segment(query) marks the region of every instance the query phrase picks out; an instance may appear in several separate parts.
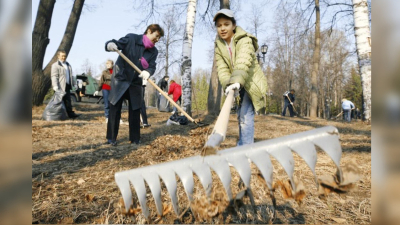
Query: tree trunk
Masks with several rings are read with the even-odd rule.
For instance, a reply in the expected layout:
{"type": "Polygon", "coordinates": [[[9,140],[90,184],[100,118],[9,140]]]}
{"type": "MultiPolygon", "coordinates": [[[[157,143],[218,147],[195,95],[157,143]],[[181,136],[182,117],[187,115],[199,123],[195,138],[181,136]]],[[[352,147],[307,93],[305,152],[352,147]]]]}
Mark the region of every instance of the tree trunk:
{"type": "Polygon", "coordinates": [[[182,80],[182,107],[184,111],[191,115],[191,106],[192,102],[191,99],[192,95],[191,78],[191,69],[192,63],[191,61],[192,45],[194,29],[195,24],[197,0],[189,0],[187,15],[185,32],[183,41],[182,60],[181,68],[182,80]]]}
{"type": "Polygon", "coordinates": [[[371,122],[371,36],[369,24],[368,9],[367,0],[353,0],[354,22],[354,26],[356,42],[358,59],[359,67],[359,72],[361,76],[363,95],[363,107],[364,119],[371,122]]]}
{"type": "MultiPolygon", "coordinates": [[[[210,83],[208,95],[207,108],[207,113],[211,115],[218,115],[220,110],[221,102],[222,87],[220,83],[219,84],[217,69],[216,60],[214,56],[213,62],[212,71],[209,84],[210,83]]],[[[220,0],[220,9],[230,9],[230,0],[220,0]]]]}
{"type": "MultiPolygon", "coordinates": [[[[85,0],[75,0],[68,22],[63,38],[57,50],[51,60],[41,72],[37,68],[37,71],[33,71],[32,74],[33,78],[32,83],[32,89],[33,93],[32,104],[37,106],[42,104],[44,97],[51,86],[51,82],[50,78],[51,74],[51,65],[57,61],[57,52],[60,50],[64,50],[68,55],[73,43],[75,34],[83,7],[85,0]]],[[[48,23],[49,28],[52,12],[48,16],[46,12],[40,12],[46,8],[41,8],[42,0],[39,7],[38,15],[37,19],[35,23],[35,28],[33,32],[33,39],[32,41],[34,46],[35,39],[34,38],[36,30],[36,24],[40,25],[39,14],[43,13],[47,15],[48,23]]],[[[35,59],[41,61],[41,64],[43,64],[44,53],[43,56],[38,55],[39,59],[35,59]]],[[[37,52],[38,49],[33,48],[33,53],[32,51],[33,59],[37,52]]],[[[54,7],[54,2],[51,10],[52,11],[54,7]]],[[[47,48],[48,41],[46,45],[47,48]]]]}
{"type": "Polygon", "coordinates": [[[165,75],[163,76],[168,76],[169,64],[169,46],[170,36],[169,38],[170,33],[168,31],[167,35],[166,46],[166,55],[165,62],[166,60],[165,65],[165,75]]]}
{"type": "Polygon", "coordinates": [[[213,115],[218,115],[220,110],[221,102],[222,87],[218,80],[217,65],[215,57],[214,56],[212,71],[210,79],[210,83],[208,97],[207,106],[207,110],[208,114],[213,115]]]}
{"type": "Polygon", "coordinates": [[[317,117],[318,97],[318,80],[317,80],[319,68],[320,56],[320,50],[321,46],[320,41],[320,15],[319,0],[315,0],[316,21],[315,24],[315,46],[313,56],[313,68],[311,76],[311,101],[310,118],[315,118],[317,117]]]}
{"type": "Polygon", "coordinates": [[[55,0],[40,0],[39,6],[33,32],[32,33],[32,104],[36,106],[42,104],[45,95],[48,89],[44,88],[50,84],[50,77],[44,76],[42,68],[43,68],[43,62],[46,49],[50,41],[48,35],[51,24],[51,20],[54,7],[55,3],[55,0]]]}

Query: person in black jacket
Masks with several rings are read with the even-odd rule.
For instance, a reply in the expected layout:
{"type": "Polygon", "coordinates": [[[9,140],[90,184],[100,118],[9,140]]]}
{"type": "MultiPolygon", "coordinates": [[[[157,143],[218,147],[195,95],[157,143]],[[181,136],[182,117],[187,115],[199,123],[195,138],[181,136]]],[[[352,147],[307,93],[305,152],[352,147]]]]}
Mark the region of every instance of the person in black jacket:
{"type": "Polygon", "coordinates": [[[284,97],[284,102],[285,104],[282,112],[282,116],[285,116],[286,112],[286,108],[289,108],[290,117],[294,117],[293,105],[295,100],[295,90],[291,88],[290,93],[286,92],[285,93],[283,97],[284,97]],[[290,102],[289,100],[290,98],[290,102]]]}
{"type": "Polygon", "coordinates": [[[168,92],[168,84],[169,76],[164,76],[159,82],[159,84],[158,84],[161,89],[166,92],[168,92]]]}
{"type": "MultiPolygon", "coordinates": [[[[159,80],[158,85],[162,91],[163,90],[164,92],[168,92],[168,84],[169,76],[164,76],[163,78],[159,80]]],[[[160,100],[161,92],[160,94],[157,90],[157,109],[160,109],[160,100]]]]}
{"type": "Polygon", "coordinates": [[[142,106],[143,98],[143,80],[147,80],[156,71],[156,60],[158,53],[155,44],[164,34],[163,29],[157,24],[151,24],[146,29],[144,34],[140,35],[131,33],[117,40],[113,39],[105,43],[106,51],[115,51],[122,50],[122,53],[132,61],[142,72],[139,74],[121,57],[118,58],[115,64],[111,81],[111,89],[109,97],[110,105],[110,110],[109,119],[107,125],[107,142],[113,146],[118,145],[116,141],[120,123],[122,103],[125,98],[129,103],[128,111],[129,117],[129,140],[135,149],[140,142],[140,110],[142,106]]]}

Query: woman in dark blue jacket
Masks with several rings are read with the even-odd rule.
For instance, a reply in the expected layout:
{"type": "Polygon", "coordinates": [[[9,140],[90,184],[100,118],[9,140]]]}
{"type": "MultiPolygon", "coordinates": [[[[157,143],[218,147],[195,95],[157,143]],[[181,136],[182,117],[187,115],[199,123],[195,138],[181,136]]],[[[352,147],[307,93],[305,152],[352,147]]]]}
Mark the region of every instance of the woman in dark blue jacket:
{"type": "Polygon", "coordinates": [[[109,98],[110,104],[110,113],[107,125],[107,142],[115,147],[119,128],[119,123],[121,116],[122,101],[127,98],[129,105],[129,139],[136,149],[140,141],[140,110],[142,105],[143,97],[142,85],[143,81],[148,79],[156,71],[156,60],[158,53],[155,44],[164,34],[163,29],[157,24],[152,24],[147,27],[143,35],[132,34],[128,34],[118,40],[114,39],[105,43],[106,51],[114,51],[121,50],[123,54],[131,60],[142,72],[141,74],[137,73],[123,58],[119,57],[115,64],[111,81],[111,90],[109,98]]]}

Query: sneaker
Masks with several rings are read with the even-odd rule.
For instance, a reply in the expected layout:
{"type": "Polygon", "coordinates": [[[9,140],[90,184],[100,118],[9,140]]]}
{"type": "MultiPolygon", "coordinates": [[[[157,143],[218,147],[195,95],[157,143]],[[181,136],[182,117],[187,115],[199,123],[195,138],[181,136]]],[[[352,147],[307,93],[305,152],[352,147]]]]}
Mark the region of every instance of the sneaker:
{"type": "Polygon", "coordinates": [[[175,114],[175,111],[172,111],[171,114],[175,114]]]}
{"type": "Polygon", "coordinates": [[[123,122],[121,118],[120,123],[122,125],[127,125],[128,123],[123,122]]]}
{"type": "Polygon", "coordinates": [[[106,125],[108,122],[108,118],[106,118],[105,121],[106,125]]]}
{"type": "Polygon", "coordinates": [[[152,126],[149,124],[143,124],[143,126],[144,128],[152,126]]]}

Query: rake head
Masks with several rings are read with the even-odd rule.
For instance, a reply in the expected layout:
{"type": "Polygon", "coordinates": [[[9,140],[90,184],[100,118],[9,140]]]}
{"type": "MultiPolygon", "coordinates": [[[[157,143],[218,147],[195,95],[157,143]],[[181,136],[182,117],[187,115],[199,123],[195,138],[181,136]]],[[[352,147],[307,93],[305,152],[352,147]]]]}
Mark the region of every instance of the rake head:
{"type": "Polygon", "coordinates": [[[132,184],[137,194],[138,199],[145,217],[149,219],[149,211],[146,202],[146,190],[144,180],[147,183],[154,198],[158,215],[162,215],[163,206],[162,205],[160,177],[164,182],[167,190],[170,195],[175,213],[179,216],[179,211],[177,201],[177,181],[175,175],[179,176],[189,200],[192,201],[194,184],[193,173],[197,175],[202,185],[206,191],[207,197],[210,197],[212,182],[211,169],[216,173],[221,180],[230,201],[233,199],[232,192],[230,187],[231,179],[230,166],[233,166],[238,172],[245,186],[250,189],[250,181],[251,175],[250,162],[252,162],[257,166],[266,182],[266,183],[272,194],[273,168],[270,157],[274,157],[282,166],[289,177],[292,188],[296,190],[295,183],[293,179],[294,167],[294,159],[291,151],[296,152],[306,163],[314,174],[315,180],[317,182],[315,171],[317,159],[316,145],[324,151],[330,156],[337,168],[338,178],[341,183],[342,179],[342,172],[340,168],[340,162],[342,151],[339,141],[338,130],[334,127],[328,126],[304,132],[269,140],[258,142],[250,145],[240,146],[219,151],[216,155],[200,156],[195,156],[179,160],[153,165],[115,173],[115,179],[124,200],[126,211],[132,204],[132,195],[130,183],[132,184]]]}

